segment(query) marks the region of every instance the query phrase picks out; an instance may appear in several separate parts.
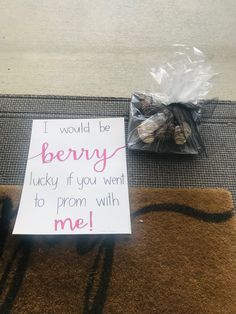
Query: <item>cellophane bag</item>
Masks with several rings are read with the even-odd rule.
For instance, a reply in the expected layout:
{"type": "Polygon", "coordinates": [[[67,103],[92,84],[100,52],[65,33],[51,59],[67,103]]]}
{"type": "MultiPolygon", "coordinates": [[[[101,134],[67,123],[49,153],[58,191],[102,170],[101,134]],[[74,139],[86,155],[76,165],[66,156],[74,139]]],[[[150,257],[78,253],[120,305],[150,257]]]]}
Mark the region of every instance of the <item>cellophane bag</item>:
{"type": "Polygon", "coordinates": [[[205,151],[205,147],[199,132],[199,125],[201,122],[201,115],[203,107],[206,102],[203,100],[212,86],[212,79],[216,75],[209,64],[208,64],[202,51],[194,47],[190,48],[183,45],[175,45],[176,51],[172,59],[161,67],[152,69],[151,74],[156,81],[159,87],[158,91],[145,93],[146,92],[137,92],[132,95],[130,107],[130,113],[128,131],[128,148],[136,150],[141,150],[150,151],[158,153],[183,154],[197,154],[205,151]]]}

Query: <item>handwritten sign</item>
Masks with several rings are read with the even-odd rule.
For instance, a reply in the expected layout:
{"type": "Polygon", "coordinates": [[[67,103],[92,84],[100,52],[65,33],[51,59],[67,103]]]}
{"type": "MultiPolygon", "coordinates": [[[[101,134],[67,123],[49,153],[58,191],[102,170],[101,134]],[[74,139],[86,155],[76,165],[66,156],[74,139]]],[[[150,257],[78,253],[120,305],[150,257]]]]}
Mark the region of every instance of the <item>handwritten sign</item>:
{"type": "Polygon", "coordinates": [[[124,118],[108,118],[110,119],[54,120],[33,120],[31,140],[22,196],[13,234],[98,234],[131,233],[125,149],[124,118]]]}

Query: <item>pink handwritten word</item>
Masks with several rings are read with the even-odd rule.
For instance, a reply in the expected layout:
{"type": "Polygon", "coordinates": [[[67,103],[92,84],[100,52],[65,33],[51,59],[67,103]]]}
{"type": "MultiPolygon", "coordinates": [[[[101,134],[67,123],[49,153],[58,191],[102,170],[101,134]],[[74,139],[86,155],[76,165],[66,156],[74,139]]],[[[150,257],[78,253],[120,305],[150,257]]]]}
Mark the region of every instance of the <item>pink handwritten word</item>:
{"type": "Polygon", "coordinates": [[[41,156],[43,164],[47,164],[53,162],[55,159],[55,161],[64,162],[69,159],[71,159],[77,161],[83,158],[87,161],[91,160],[98,159],[94,164],[92,169],[96,172],[103,172],[105,169],[107,165],[107,160],[110,159],[115,156],[117,152],[125,148],[125,146],[119,147],[114,150],[111,154],[108,154],[107,149],[105,148],[100,151],[98,148],[96,148],[90,151],[89,149],[81,148],[78,150],[70,148],[66,151],[62,150],[59,150],[55,152],[49,150],[49,143],[45,141],[42,145],[41,149],[41,153],[37,155],[30,158],[31,159],[41,156]]]}
{"type": "Polygon", "coordinates": [[[81,218],[76,219],[74,222],[74,224],[71,218],[59,219],[55,219],[54,222],[54,230],[57,231],[61,230],[63,231],[66,227],[69,228],[70,231],[74,231],[76,229],[82,229],[89,225],[90,231],[92,231],[93,225],[93,213],[91,210],[89,213],[89,223],[87,223],[81,218]]]}

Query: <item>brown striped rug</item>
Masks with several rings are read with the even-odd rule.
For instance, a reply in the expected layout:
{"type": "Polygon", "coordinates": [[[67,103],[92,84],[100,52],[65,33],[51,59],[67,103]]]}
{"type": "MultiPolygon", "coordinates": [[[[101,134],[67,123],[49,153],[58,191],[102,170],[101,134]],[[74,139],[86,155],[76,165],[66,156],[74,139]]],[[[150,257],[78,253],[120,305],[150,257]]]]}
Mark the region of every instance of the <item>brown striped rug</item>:
{"type": "Polygon", "coordinates": [[[130,188],[130,197],[133,235],[99,236],[11,236],[21,191],[21,187],[7,186],[0,186],[0,202],[0,313],[70,313],[95,314],[142,313],[146,314],[159,313],[167,314],[236,313],[236,221],[230,192],[219,189],[162,189],[130,188]]]}

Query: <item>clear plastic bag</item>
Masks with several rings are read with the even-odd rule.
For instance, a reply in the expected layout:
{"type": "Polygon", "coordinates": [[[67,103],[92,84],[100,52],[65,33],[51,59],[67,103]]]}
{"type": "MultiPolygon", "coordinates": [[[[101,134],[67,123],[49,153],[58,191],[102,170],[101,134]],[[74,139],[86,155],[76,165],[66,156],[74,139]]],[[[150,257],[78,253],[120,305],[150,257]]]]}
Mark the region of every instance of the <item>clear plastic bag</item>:
{"type": "Polygon", "coordinates": [[[204,105],[203,99],[207,94],[212,86],[212,78],[217,74],[212,71],[211,67],[206,61],[204,55],[200,50],[194,47],[190,48],[180,45],[175,45],[177,50],[174,55],[173,59],[157,69],[152,69],[151,74],[159,85],[159,92],[145,93],[133,93],[130,106],[130,115],[128,131],[128,147],[131,149],[153,151],[159,153],[192,154],[197,154],[205,150],[203,142],[200,135],[198,127],[201,121],[201,112],[204,105]]]}

